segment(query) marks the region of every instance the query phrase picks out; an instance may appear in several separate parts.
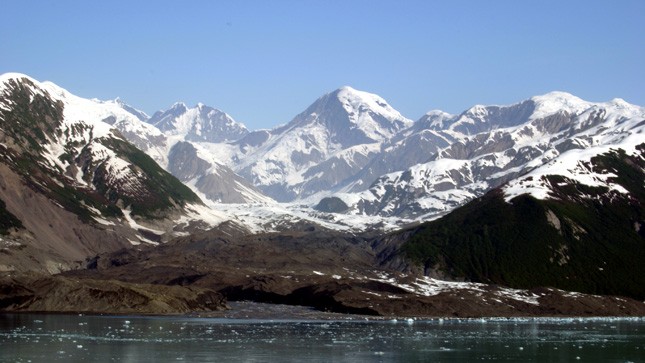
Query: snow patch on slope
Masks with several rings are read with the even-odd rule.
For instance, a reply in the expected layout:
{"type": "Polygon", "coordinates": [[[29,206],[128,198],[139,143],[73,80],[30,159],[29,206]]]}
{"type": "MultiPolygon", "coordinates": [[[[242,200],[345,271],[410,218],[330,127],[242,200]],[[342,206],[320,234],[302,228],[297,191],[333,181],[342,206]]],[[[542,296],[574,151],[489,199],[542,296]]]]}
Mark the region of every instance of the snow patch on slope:
{"type": "Polygon", "coordinates": [[[603,145],[582,149],[569,150],[550,162],[526,174],[520,178],[514,180],[504,187],[505,199],[508,202],[519,195],[528,194],[538,199],[546,199],[551,197],[552,187],[547,179],[548,175],[558,175],[591,187],[606,187],[613,191],[624,194],[629,192],[620,185],[608,180],[617,176],[611,173],[595,173],[583,164],[589,163],[593,157],[607,153],[618,148],[625,150],[629,154],[635,154],[636,146],[645,142],[645,138],[641,135],[631,135],[617,145],[603,145]]]}
{"type": "Polygon", "coordinates": [[[527,290],[523,290],[499,287],[494,290],[490,290],[490,285],[480,283],[448,281],[436,279],[426,276],[416,278],[411,282],[407,283],[403,283],[393,276],[383,272],[378,272],[378,277],[370,279],[372,280],[392,285],[400,288],[411,293],[423,296],[434,296],[445,293],[460,291],[466,291],[484,294],[485,293],[491,293],[497,296],[522,302],[534,305],[539,305],[539,300],[540,296],[527,290]]]}

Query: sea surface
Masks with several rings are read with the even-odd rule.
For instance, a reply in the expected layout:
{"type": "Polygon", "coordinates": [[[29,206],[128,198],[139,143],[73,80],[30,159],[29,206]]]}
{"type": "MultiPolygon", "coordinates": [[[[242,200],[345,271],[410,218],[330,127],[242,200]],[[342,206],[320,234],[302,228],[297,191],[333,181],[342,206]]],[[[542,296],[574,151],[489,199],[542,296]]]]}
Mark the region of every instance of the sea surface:
{"type": "Polygon", "coordinates": [[[545,318],[523,319],[442,319],[422,320],[404,319],[376,321],[352,318],[333,320],[209,318],[189,317],[113,316],[48,314],[0,314],[0,362],[277,362],[458,362],[481,361],[527,362],[645,362],[645,319],[594,318],[549,319],[545,318]]]}

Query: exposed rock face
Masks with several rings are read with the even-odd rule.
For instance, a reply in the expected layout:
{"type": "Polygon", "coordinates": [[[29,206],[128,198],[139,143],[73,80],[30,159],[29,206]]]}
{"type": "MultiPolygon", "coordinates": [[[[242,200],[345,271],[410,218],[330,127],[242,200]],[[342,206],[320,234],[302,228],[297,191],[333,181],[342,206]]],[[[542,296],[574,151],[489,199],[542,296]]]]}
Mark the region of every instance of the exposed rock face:
{"type": "Polygon", "coordinates": [[[234,172],[229,168],[212,160],[210,162],[200,157],[200,154],[194,144],[183,141],[179,141],[172,147],[168,156],[168,171],[185,183],[191,184],[208,199],[214,202],[223,203],[244,203],[262,201],[270,201],[270,198],[265,197],[260,191],[234,172]]]}
{"type": "Polygon", "coordinates": [[[60,276],[21,276],[17,277],[0,277],[0,310],[5,311],[68,312],[127,314],[181,314],[226,309],[226,302],[222,295],[212,290],[193,287],[136,284],[114,281],[83,279],[72,279],[60,276]]]}
{"type": "Polygon", "coordinates": [[[171,149],[168,157],[169,161],[168,166],[168,171],[170,172],[180,180],[186,182],[205,173],[212,165],[207,161],[202,159],[197,156],[197,151],[191,143],[179,141],[171,149]]]}
{"type": "Polygon", "coordinates": [[[325,198],[321,200],[315,208],[320,211],[330,213],[342,213],[346,211],[349,207],[339,198],[335,197],[328,197],[330,198],[325,198]]]}

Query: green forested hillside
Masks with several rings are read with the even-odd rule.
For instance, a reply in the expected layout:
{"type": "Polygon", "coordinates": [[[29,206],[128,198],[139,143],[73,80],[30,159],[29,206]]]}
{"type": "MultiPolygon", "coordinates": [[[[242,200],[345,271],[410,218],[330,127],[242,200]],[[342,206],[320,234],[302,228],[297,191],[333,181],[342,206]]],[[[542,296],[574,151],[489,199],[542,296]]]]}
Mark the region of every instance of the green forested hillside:
{"type": "Polygon", "coordinates": [[[630,192],[625,194],[602,187],[590,187],[561,176],[549,176],[554,198],[539,200],[527,195],[518,196],[507,203],[500,188],[471,202],[440,219],[427,223],[403,245],[402,250],[407,257],[429,269],[435,268],[457,277],[524,288],[547,286],[588,293],[625,295],[641,299],[645,298],[645,221],[643,182],[645,178],[644,148],[641,144],[640,155],[628,156],[621,150],[593,158],[589,167],[596,171],[610,172],[617,176],[612,179],[630,192]]]}

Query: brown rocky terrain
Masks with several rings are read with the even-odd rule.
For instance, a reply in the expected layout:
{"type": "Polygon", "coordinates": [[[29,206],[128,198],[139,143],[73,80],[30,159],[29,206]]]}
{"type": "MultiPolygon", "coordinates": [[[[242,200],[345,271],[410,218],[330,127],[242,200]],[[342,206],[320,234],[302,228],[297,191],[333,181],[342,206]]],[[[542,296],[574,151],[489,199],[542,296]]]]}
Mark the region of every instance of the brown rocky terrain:
{"type": "Polygon", "coordinates": [[[0,271],[38,271],[44,273],[56,273],[78,267],[77,261],[82,261],[88,256],[116,250],[130,245],[126,237],[126,229],[113,226],[110,230],[97,223],[92,224],[84,223],[74,214],[61,208],[52,200],[31,188],[28,182],[0,161],[0,199],[6,204],[6,208],[22,222],[24,229],[15,229],[5,236],[0,236],[0,271]]]}
{"type": "Polygon", "coordinates": [[[65,272],[68,278],[97,280],[104,279],[167,286],[184,286],[207,289],[219,292],[230,301],[250,301],[279,304],[310,306],[323,311],[379,316],[456,317],[509,316],[645,316],[645,303],[628,298],[582,294],[547,288],[524,290],[509,289],[500,286],[431,279],[388,252],[396,248],[397,241],[344,235],[325,231],[315,231],[224,237],[220,234],[204,233],[187,237],[161,246],[129,249],[98,256],[88,262],[88,269],[65,272]]]}
{"type": "Polygon", "coordinates": [[[223,295],[205,288],[143,284],[136,284],[111,280],[78,279],[61,276],[33,275],[22,275],[18,277],[0,277],[0,310],[7,311],[66,312],[81,313],[142,314],[184,314],[196,312],[221,310],[227,308],[223,295]]]}

